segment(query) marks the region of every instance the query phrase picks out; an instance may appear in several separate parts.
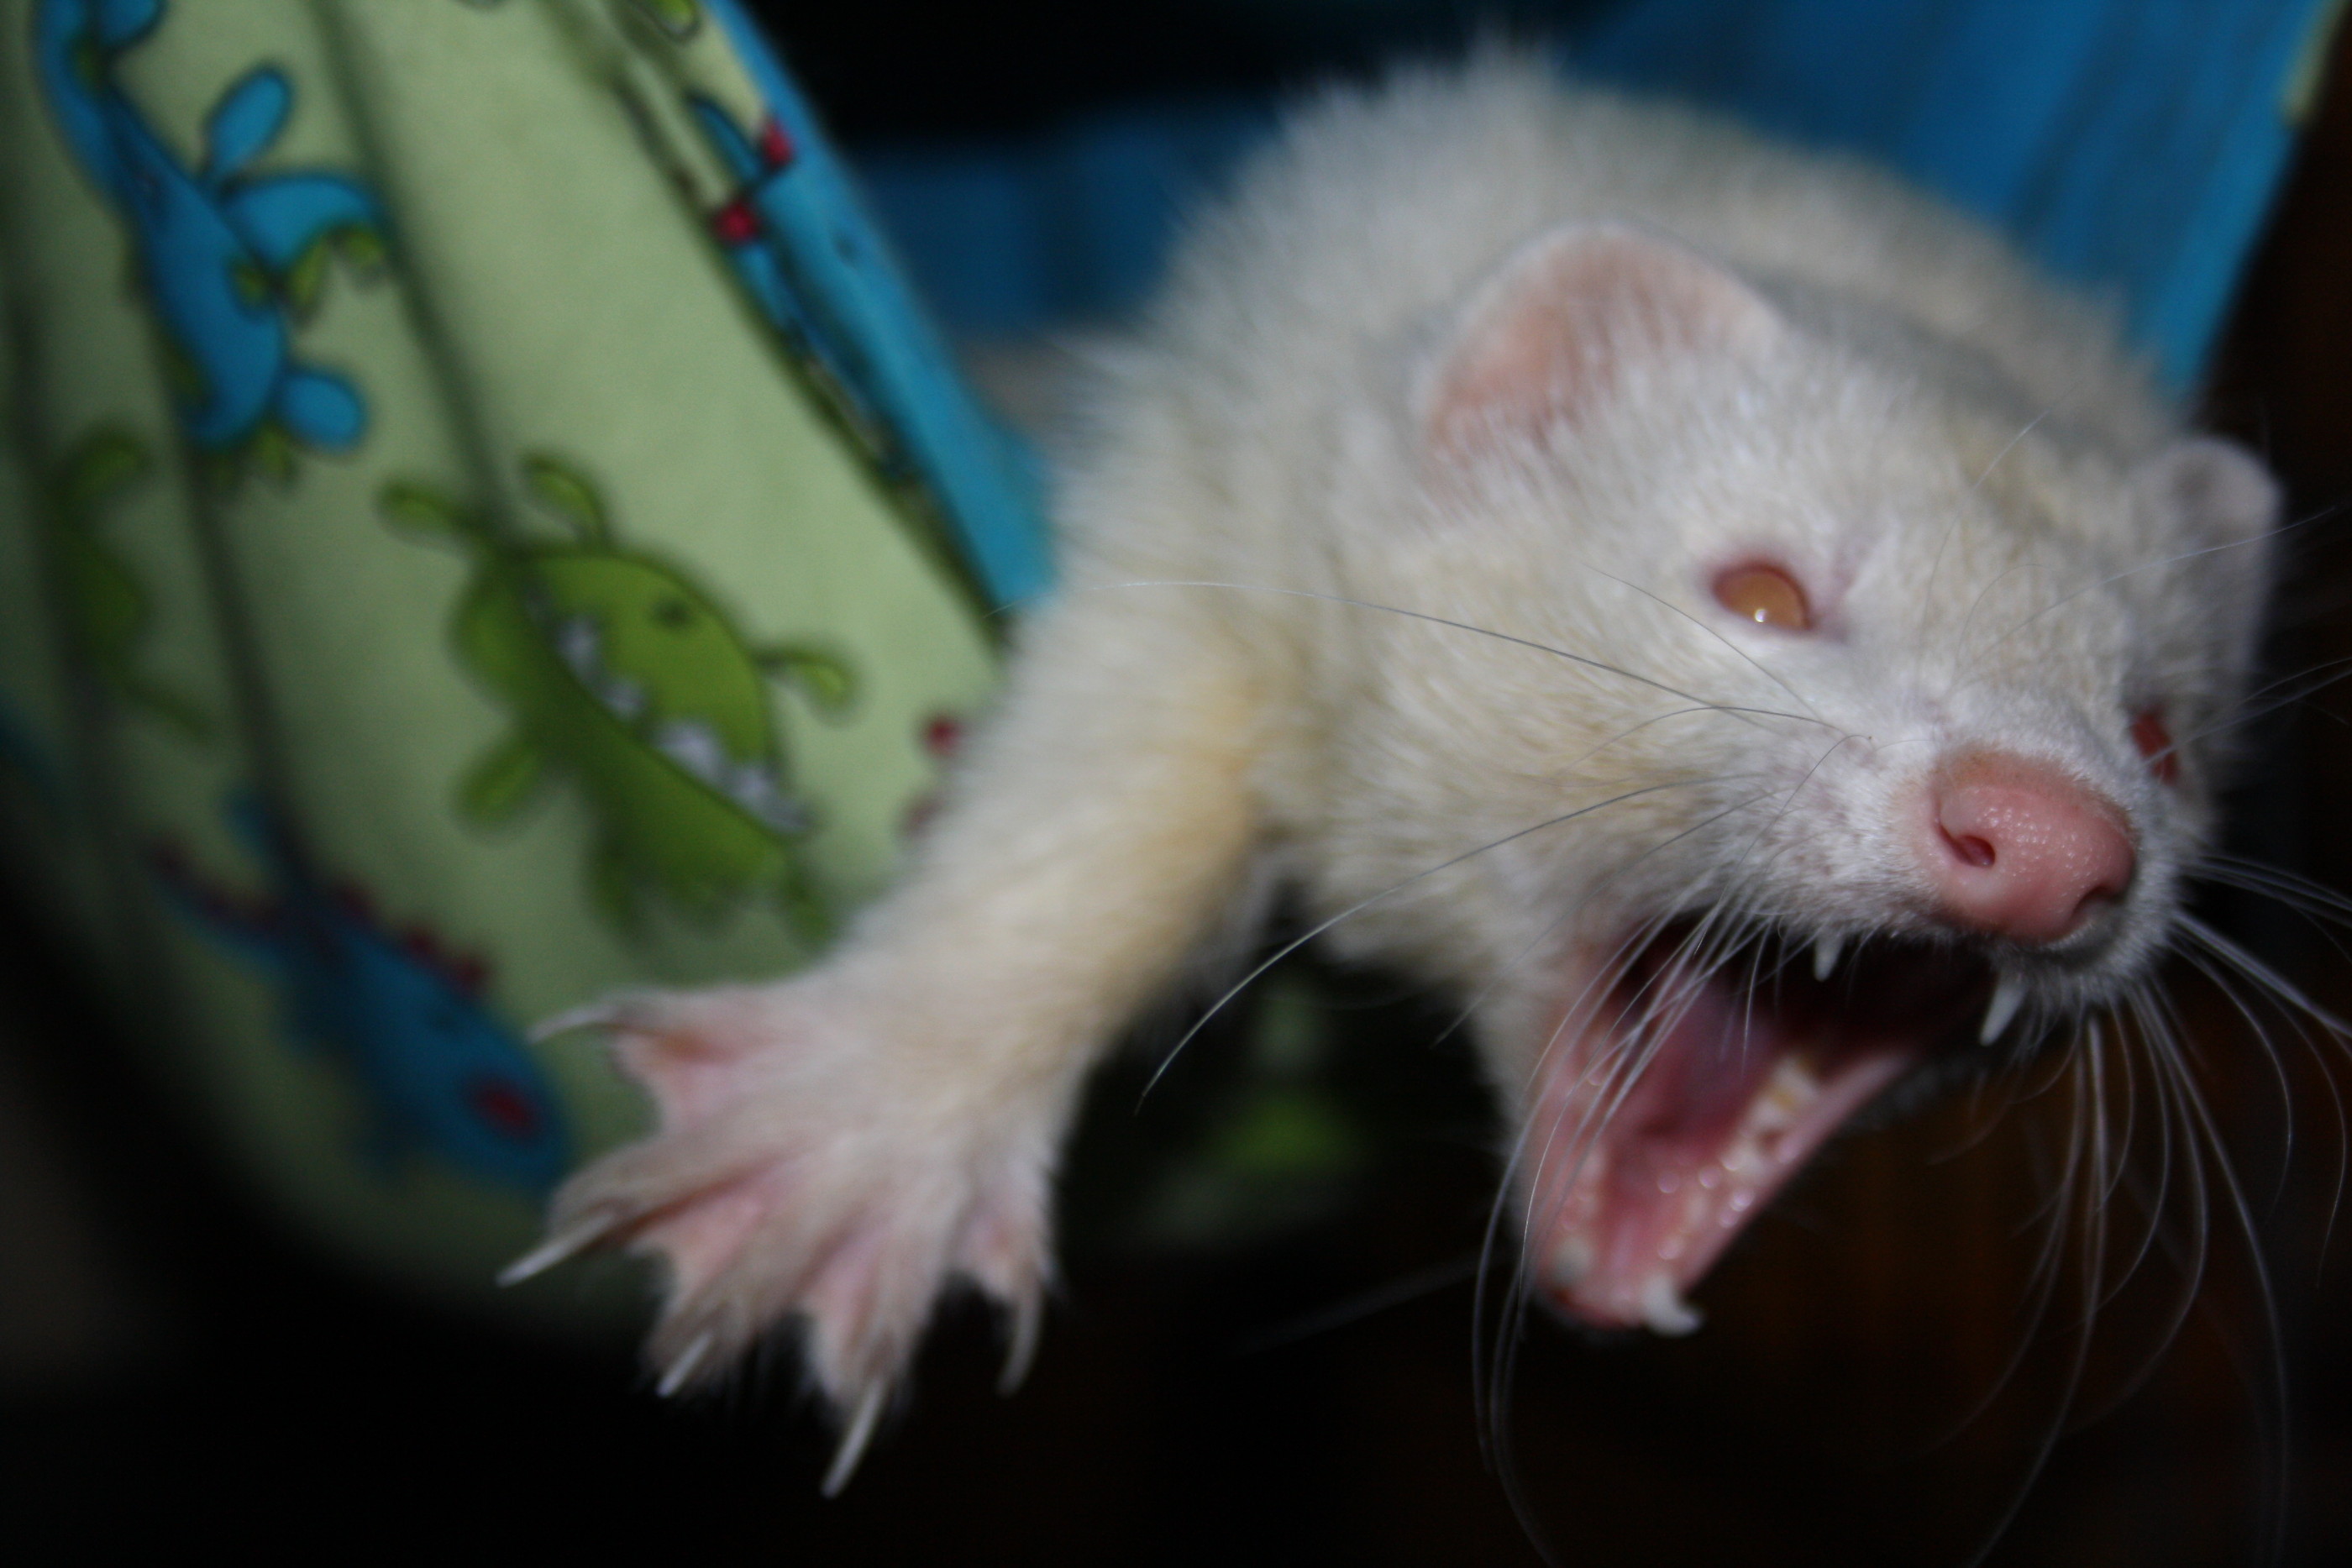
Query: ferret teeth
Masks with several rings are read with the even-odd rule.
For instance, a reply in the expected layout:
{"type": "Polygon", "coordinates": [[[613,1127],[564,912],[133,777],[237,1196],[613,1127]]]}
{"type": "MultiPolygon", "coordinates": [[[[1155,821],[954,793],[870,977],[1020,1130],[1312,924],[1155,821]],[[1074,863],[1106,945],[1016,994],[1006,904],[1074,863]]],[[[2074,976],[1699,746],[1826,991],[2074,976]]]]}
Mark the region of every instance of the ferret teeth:
{"type": "Polygon", "coordinates": [[[1817,981],[1825,981],[1834,970],[1842,954],[1844,939],[1842,934],[1825,933],[1817,939],[1814,950],[1813,972],[1817,981]]]}
{"type": "Polygon", "coordinates": [[[1664,1336],[1677,1337],[1688,1334],[1699,1327],[1703,1320],[1701,1314],[1684,1301],[1669,1275],[1662,1271],[1650,1277],[1643,1288],[1640,1303],[1645,1323],[1654,1332],[1664,1336]]]}
{"type": "Polygon", "coordinates": [[[1595,1261],[1591,1245],[1582,1238],[1571,1235],[1561,1238],[1552,1249],[1546,1268],[1546,1283],[1556,1291],[1565,1291],[1571,1289],[1589,1274],[1595,1261]]]}
{"type": "Polygon", "coordinates": [[[2000,1036],[2016,1016],[2024,999],[2025,988],[2022,980],[2013,975],[2002,975],[1997,982],[1984,1017],[1979,1035],[1979,1044],[1990,1045],[2000,1036]]]}

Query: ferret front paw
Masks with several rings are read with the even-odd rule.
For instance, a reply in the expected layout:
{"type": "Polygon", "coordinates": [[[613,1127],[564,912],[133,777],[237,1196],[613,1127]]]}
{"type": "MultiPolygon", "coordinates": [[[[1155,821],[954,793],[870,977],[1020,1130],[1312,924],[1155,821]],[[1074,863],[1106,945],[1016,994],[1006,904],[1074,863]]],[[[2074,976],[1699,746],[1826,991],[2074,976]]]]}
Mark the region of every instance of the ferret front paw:
{"type": "Polygon", "coordinates": [[[803,1365],[843,1424],[840,1448],[824,1487],[834,1493],[852,1472],[944,1289],[961,1276],[1007,1310],[1011,1343],[1003,1385],[1018,1383],[1034,1343],[1049,1267],[1049,1180],[1059,1129],[1056,1106],[980,1091],[952,1057],[953,1043],[909,1029],[888,1000],[821,974],[776,986],[628,995],[551,1021],[543,1031],[592,1026],[608,1031],[616,1061],[654,1100],[658,1130],[583,1169],[554,1196],[547,1241],[504,1271],[502,1281],[517,1282],[588,1248],[620,1247],[661,1260],[667,1281],[662,1309],[646,1347],[665,1395],[717,1380],[766,1332],[791,1317],[801,1320],[803,1365]]]}

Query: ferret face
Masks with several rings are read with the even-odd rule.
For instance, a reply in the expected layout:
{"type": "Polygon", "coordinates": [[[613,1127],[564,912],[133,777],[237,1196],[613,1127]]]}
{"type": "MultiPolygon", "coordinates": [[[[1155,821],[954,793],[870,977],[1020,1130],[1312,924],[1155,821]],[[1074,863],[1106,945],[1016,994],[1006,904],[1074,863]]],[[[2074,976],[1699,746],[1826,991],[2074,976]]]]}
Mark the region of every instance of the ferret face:
{"type": "Polygon", "coordinates": [[[1539,239],[1469,302],[1408,401],[1415,514],[1356,562],[1360,597],[1440,619],[1381,619],[1350,646],[1360,717],[1339,745],[1352,797],[1333,809],[1352,902],[1440,864],[1362,918],[1357,940],[1438,972],[1476,1002],[1503,1091],[1527,1121],[1515,1164],[1540,1283],[1580,1318],[1674,1330],[1696,1322],[1680,1298],[1741,1225],[1840,1124],[1897,1079],[2005,1040],[2017,1050],[2069,1035],[2087,1010],[2132,1002],[2178,920],[2180,883],[2210,831],[2220,734],[2243,682],[2274,496],[2252,461],[2212,440],[2127,458],[2068,428],[2063,410],[2009,412],[1788,326],[1739,280],[1648,236],[1581,228],[1539,239]]]}

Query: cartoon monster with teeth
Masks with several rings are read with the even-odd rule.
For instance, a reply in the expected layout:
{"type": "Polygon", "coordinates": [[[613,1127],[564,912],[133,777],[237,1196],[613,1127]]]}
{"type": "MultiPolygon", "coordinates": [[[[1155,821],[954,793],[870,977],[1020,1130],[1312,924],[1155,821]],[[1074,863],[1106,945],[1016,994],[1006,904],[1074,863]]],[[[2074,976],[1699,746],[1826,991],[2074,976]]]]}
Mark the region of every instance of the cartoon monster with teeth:
{"type": "Polygon", "coordinates": [[[461,545],[481,567],[454,614],[451,632],[461,660],[515,716],[518,727],[471,768],[459,788],[460,810],[482,826],[509,821],[564,775],[588,798],[602,830],[591,871],[597,904],[625,931],[639,927],[650,895],[692,916],[714,917],[758,893],[774,896],[803,937],[822,938],[831,918],[800,868],[794,844],[814,826],[808,808],[790,792],[781,735],[770,706],[769,679],[789,679],[822,716],[845,712],[854,688],[845,663],[809,644],[752,645],[717,603],[673,565],[615,543],[600,497],[574,470],[541,455],[524,460],[529,494],[567,526],[568,538],[530,538],[420,486],[394,482],[381,494],[386,520],[404,531],[461,545]]]}

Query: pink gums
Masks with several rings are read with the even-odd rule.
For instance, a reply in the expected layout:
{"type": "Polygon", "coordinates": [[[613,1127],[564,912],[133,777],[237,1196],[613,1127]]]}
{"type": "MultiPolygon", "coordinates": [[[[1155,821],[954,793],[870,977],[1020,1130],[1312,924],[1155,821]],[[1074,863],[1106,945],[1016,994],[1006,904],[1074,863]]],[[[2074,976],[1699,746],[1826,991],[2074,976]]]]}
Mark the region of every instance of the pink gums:
{"type": "Polygon", "coordinates": [[[1695,979],[1666,972],[1651,977],[1634,1015],[1653,1010],[1672,1021],[1661,1034],[1635,1035],[1617,1003],[1568,1020],[1539,1086],[1529,1126],[1524,1185],[1533,1192],[1528,1238],[1536,1280],[1548,1299],[1575,1317],[1600,1326],[1646,1326],[1669,1334],[1688,1332],[1699,1319],[1682,1299],[1742,1228],[1842,1124],[1921,1058],[1910,1040],[1822,1042],[1792,1038],[1770,1008],[1744,1001],[1718,978],[1695,979]],[[1646,1042],[1648,1058],[1626,1082],[1646,1042]]]}

